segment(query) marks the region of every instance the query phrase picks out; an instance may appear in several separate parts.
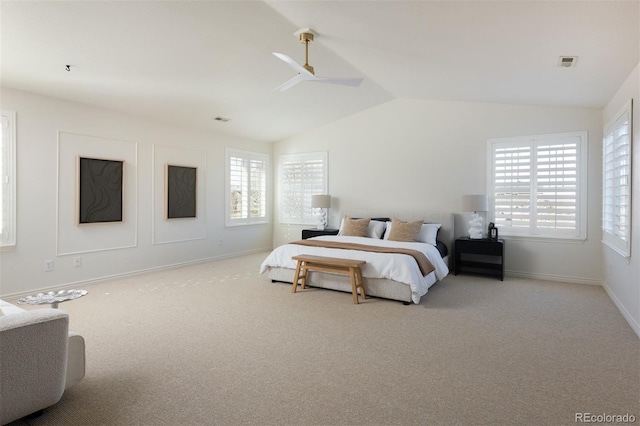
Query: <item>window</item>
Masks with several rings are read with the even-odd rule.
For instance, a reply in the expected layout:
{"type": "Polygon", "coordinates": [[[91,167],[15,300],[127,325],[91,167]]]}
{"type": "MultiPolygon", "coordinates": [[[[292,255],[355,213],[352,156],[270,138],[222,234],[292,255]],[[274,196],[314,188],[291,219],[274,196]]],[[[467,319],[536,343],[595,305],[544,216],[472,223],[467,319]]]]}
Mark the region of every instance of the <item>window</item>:
{"type": "Polygon", "coordinates": [[[280,156],[279,166],[280,182],[280,222],[290,224],[313,224],[317,223],[311,204],[312,195],[319,194],[327,194],[327,152],[315,152],[314,153],[288,154],[280,156]]]}
{"type": "Polygon", "coordinates": [[[1,125],[2,129],[1,133],[0,150],[0,174],[1,178],[0,187],[0,196],[2,205],[0,211],[0,246],[6,246],[15,245],[16,241],[16,189],[15,174],[16,136],[16,115],[14,111],[1,110],[1,125]]]}
{"type": "Polygon", "coordinates": [[[490,218],[500,230],[500,235],[518,235],[530,237],[572,239],[586,240],[586,178],[587,132],[569,132],[547,135],[494,139],[488,141],[489,155],[489,172],[488,193],[491,197],[490,218]]]}
{"type": "Polygon", "coordinates": [[[268,223],[267,188],[268,171],[269,164],[267,155],[258,153],[226,149],[226,175],[227,181],[225,222],[227,226],[246,225],[268,223]]]}
{"type": "Polygon", "coordinates": [[[625,257],[630,257],[631,201],[631,186],[632,114],[632,105],[631,100],[605,128],[603,140],[603,210],[602,217],[603,243],[625,257]]]}

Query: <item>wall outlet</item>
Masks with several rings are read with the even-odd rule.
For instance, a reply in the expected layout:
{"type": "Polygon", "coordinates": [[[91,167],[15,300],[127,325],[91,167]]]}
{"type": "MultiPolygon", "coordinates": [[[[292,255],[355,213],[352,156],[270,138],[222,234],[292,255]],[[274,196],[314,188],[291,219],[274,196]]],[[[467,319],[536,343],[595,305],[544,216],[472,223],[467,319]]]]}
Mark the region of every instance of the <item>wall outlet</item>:
{"type": "Polygon", "coordinates": [[[80,267],[82,263],[81,261],[81,257],[74,257],[73,261],[74,267],[80,267]]]}
{"type": "Polygon", "coordinates": [[[44,263],[44,271],[48,272],[53,271],[54,267],[54,261],[52,260],[46,260],[44,263]]]}

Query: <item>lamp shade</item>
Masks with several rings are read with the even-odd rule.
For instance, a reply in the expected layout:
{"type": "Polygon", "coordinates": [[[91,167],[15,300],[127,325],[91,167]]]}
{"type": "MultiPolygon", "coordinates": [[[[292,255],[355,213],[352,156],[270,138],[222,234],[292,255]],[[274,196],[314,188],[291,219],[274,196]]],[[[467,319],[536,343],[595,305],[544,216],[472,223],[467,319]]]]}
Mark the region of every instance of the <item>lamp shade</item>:
{"type": "Polygon", "coordinates": [[[462,210],[470,212],[477,212],[479,211],[484,212],[488,211],[488,200],[486,195],[482,194],[473,194],[469,195],[464,195],[462,199],[462,210]]]}
{"type": "Polygon", "coordinates": [[[331,206],[331,197],[332,196],[323,194],[324,195],[312,195],[312,208],[330,208],[331,206]]]}

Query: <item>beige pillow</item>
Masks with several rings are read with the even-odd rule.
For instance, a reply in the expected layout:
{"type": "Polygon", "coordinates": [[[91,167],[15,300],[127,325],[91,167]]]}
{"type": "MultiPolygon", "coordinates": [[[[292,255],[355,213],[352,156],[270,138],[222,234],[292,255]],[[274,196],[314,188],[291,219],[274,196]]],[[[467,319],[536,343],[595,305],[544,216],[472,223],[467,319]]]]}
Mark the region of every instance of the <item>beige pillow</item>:
{"type": "Polygon", "coordinates": [[[344,226],[342,234],[344,236],[355,236],[362,237],[366,236],[368,226],[370,222],[371,218],[353,219],[345,216],[344,221],[344,226]]]}
{"type": "Polygon", "coordinates": [[[421,220],[413,222],[403,222],[395,218],[392,218],[392,224],[388,240],[395,241],[416,242],[423,223],[421,220]]]}

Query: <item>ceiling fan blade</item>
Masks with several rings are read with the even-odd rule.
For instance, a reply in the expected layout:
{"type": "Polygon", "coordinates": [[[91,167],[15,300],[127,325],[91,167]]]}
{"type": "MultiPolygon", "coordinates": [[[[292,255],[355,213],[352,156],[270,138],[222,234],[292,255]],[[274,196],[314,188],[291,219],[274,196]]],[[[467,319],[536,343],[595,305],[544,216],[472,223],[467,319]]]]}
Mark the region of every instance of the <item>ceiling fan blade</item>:
{"type": "Polygon", "coordinates": [[[281,85],[274,89],[274,91],[282,92],[290,88],[303,81],[307,80],[300,73],[293,78],[287,81],[281,85]]]}
{"type": "Polygon", "coordinates": [[[313,74],[293,60],[292,58],[286,55],[276,52],[272,52],[272,54],[289,65],[293,69],[300,74],[305,76],[309,78],[313,78],[314,76],[313,74]]]}
{"type": "Polygon", "coordinates": [[[360,85],[364,79],[362,78],[341,78],[321,77],[319,76],[309,80],[310,81],[314,81],[322,83],[326,83],[356,87],[360,85]]]}

